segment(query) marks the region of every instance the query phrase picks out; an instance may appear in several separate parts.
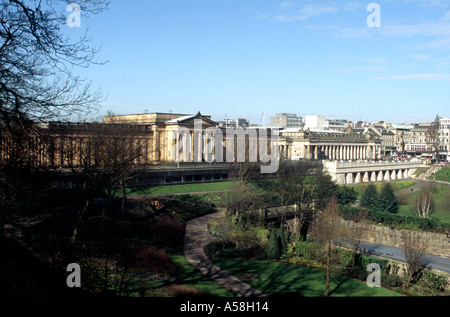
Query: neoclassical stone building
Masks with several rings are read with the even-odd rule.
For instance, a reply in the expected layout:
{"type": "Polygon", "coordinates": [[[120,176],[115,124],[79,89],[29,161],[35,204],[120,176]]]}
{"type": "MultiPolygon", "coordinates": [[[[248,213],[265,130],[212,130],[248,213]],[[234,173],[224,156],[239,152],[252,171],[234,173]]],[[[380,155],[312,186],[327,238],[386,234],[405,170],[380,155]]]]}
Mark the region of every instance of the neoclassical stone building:
{"type": "MultiPolygon", "coordinates": [[[[142,165],[184,161],[191,162],[205,161],[202,151],[208,142],[206,132],[209,128],[218,133],[213,138],[221,137],[216,144],[211,160],[219,162],[231,162],[227,156],[231,149],[238,158],[244,148],[245,160],[259,158],[261,143],[255,142],[252,147],[252,140],[260,137],[262,132],[271,129],[245,128],[245,146],[237,150],[237,141],[227,145],[227,130],[211,119],[211,116],[198,114],[151,113],[128,115],[115,115],[103,117],[103,122],[79,123],[57,122],[41,123],[36,125],[37,136],[28,140],[26,151],[30,164],[37,166],[56,167],[60,168],[94,164],[102,159],[99,155],[100,149],[109,144],[110,148],[123,146],[128,152],[138,148],[140,154],[134,160],[135,165],[142,165]],[[174,132],[182,130],[186,138],[174,139],[174,132]],[[175,146],[178,141],[180,148],[175,146]]],[[[369,132],[364,134],[346,132],[316,132],[300,129],[295,131],[279,130],[275,138],[267,131],[268,139],[264,139],[271,155],[275,147],[280,156],[293,159],[298,158],[316,160],[373,160],[381,155],[381,137],[369,132]]],[[[14,155],[14,142],[3,135],[0,141],[0,159],[8,159],[14,155]]]]}
{"type": "Polygon", "coordinates": [[[280,152],[284,157],[291,158],[298,158],[318,160],[372,160],[380,157],[381,153],[381,141],[379,137],[371,133],[362,134],[333,132],[317,132],[300,130],[296,132],[286,132],[280,131],[280,152]]]}
{"type": "MultiPolygon", "coordinates": [[[[178,161],[178,158],[173,151],[175,145],[174,142],[173,133],[182,129],[189,129],[191,138],[189,143],[190,149],[189,153],[190,157],[186,160],[194,161],[195,150],[193,141],[195,137],[199,138],[199,136],[194,135],[196,126],[200,123],[202,130],[212,127],[216,127],[217,123],[211,120],[211,116],[204,116],[199,112],[194,115],[185,114],[163,113],[153,113],[139,114],[121,115],[107,116],[103,117],[104,124],[115,123],[119,123],[132,124],[146,127],[149,130],[146,136],[151,144],[152,151],[152,155],[148,158],[148,162],[171,162],[178,161]]],[[[203,140],[198,139],[197,142],[202,142],[203,140]]],[[[184,146],[189,145],[185,142],[184,146]]]]}

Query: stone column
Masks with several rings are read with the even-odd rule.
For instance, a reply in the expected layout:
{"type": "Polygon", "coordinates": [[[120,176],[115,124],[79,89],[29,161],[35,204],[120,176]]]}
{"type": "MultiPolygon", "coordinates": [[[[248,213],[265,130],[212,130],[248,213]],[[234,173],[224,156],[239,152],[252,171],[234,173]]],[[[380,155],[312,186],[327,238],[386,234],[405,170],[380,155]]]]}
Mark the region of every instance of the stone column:
{"type": "Polygon", "coordinates": [[[362,182],[369,182],[369,172],[364,172],[362,182]]]}
{"type": "Polygon", "coordinates": [[[378,174],[377,181],[383,181],[384,180],[384,176],[383,171],[379,171],[378,174]]]}
{"type": "Polygon", "coordinates": [[[184,133],[183,136],[183,161],[186,162],[190,161],[191,155],[191,141],[190,143],[191,134],[189,133],[184,133]]]}
{"type": "Polygon", "coordinates": [[[351,173],[347,173],[346,176],[346,184],[353,184],[353,174],[351,173]]]}
{"type": "Polygon", "coordinates": [[[390,178],[393,180],[397,179],[396,178],[396,170],[393,170],[392,173],[388,173],[390,174],[390,178]]]}

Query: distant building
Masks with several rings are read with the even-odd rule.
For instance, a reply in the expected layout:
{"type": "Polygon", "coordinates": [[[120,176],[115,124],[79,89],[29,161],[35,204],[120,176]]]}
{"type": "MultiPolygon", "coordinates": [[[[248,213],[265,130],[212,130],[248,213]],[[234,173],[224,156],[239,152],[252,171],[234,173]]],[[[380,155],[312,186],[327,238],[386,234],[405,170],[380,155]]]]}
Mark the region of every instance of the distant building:
{"type": "Polygon", "coordinates": [[[274,127],[283,128],[302,128],[303,126],[303,118],[295,114],[289,113],[277,113],[276,116],[272,116],[270,119],[270,126],[274,127]]]}
{"type": "Polygon", "coordinates": [[[231,127],[246,127],[250,126],[250,122],[247,119],[243,118],[240,118],[236,119],[226,119],[219,121],[218,122],[218,126],[222,128],[231,127]]]}
{"type": "Polygon", "coordinates": [[[397,150],[398,155],[399,154],[404,154],[406,150],[406,144],[409,139],[410,130],[414,128],[414,125],[410,124],[406,124],[404,123],[402,124],[392,124],[390,129],[394,134],[394,145],[397,150]]]}
{"type": "Polygon", "coordinates": [[[306,115],[305,118],[305,122],[304,129],[306,130],[308,129],[312,131],[325,131],[342,132],[346,130],[349,125],[348,121],[344,119],[326,119],[325,116],[319,115],[306,115]]]}
{"type": "Polygon", "coordinates": [[[325,130],[336,131],[343,131],[349,126],[349,122],[347,120],[343,119],[326,119],[325,122],[325,130]]]}
{"type": "Polygon", "coordinates": [[[409,130],[409,134],[406,139],[405,150],[409,155],[415,156],[419,156],[423,154],[426,154],[432,151],[431,146],[427,142],[427,135],[429,126],[423,125],[416,125],[415,127],[409,130]]]}
{"type": "Polygon", "coordinates": [[[369,128],[381,137],[382,145],[381,143],[381,148],[382,154],[386,155],[390,155],[396,150],[395,141],[395,134],[389,129],[385,127],[385,125],[378,124],[374,124],[369,127],[369,128]]]}
{"type": "Polygon", "coordinates": [[[446,117],[442,118],[440,118],[439,137],[439,154],[440,158],[438,159],[444,159],[442,160],[450,161],[450,118],[446,117]]]}
{"type": "Polygon", "coordinates": [[[307,129],[312,130],[325,130],[325,117],[321,115],[306,115],[305,118],[305,122],[304,129],[307,130],[307,129]]]}

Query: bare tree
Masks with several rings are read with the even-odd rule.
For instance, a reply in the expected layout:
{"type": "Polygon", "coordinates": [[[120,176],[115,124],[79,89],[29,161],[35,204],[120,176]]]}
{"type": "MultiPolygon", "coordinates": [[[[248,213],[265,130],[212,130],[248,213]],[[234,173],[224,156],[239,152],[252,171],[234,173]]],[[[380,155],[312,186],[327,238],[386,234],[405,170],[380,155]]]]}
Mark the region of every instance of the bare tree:
{"type": "Polygon", "coordinates": [[[440,123],[439,119],[440,119],[439,115],[436,115],[435,119],[428,128],[426,134],[426,142],[432,153],[433,153],[437,162],[439,154],[440,134],[440,123]]]}
{"type": "Polygon", "coordinates": [[[113,113],[108,112],[109,119],[108,123],[102,123],[100,135],[95,138],[96,143],[96,153],[95,162],[105,176],[105,186],[109,197],[114,197],[117,191],[120,190],[122,204],[121,205],[121,211],[123,216],[125,214],[126,196],[125,184],[136,176],[132,173],[134,167],[140,162],[146,152],[151,154],[156,149],[150,148],[145,148],[143,144],[143,137],[141,138],[145,132],[146,127],[128,123],[121,123],[116,120],[113,113]]]}
{"type": "MultiPolygon", "coordinates": [[[[80,124],[67,124],[66,129],[55,133],[61,148],[62,164],[65,168],[69,168],[72,174],[76,176],[81,190],[80,205],[78,209],[78,220],[72,236],[72,242],[76,237],[78,228],[83,222],[83,218],[94,200],[100,198],[103,203],[103,211],[108,202],[115,199],[119,190],[121,198],[121,214],[125,216],[126,198],[125,186],[135,175],[133,168],[138,164],[144,153],[144,149],[141,139],[146,137],[145,127],[124,123],[117,123],[113,122],[107,123],[92,122],[80,124]]],[[[151,153],[151,149],[147,149],[147,153],[151,153]]],[[[105,211],[101,216],[105,217],[105,211]]]]}
{"type": "MultiPolygon", "coordinates": [[[[16,194],[21,188],[12,189],[6,185],[17,182],[14,175],[21,175],[24,169],[34,169],[30,144],[36,144],[35,139],[40,138],[45,141],[35,123],[53,120],[78,114],[84,115],[97,109],[102,97],[100,91],[91,89],[91,84],[75,73],[77,67],[86,68],[94,64],[102,64],[95,59],[99,48],[90,48],[87,33],[80,35],[76,41],[64,35],[64,28],[68,28],[66,8],[71,1],[61,0],[33,1],[29,0],[0,0],[0,125],[2,142],[8,142],[9,154],[0,158],[0,183],[5,184],[0,191],[3,206],[2,211],[7,212],[11,203],[16,200],[16,194]],[[9,173],[14,168],[17,172],[9,173]]],[[[83,19],[103,11],[109,6],[106,0],[81,0],[77,1],[83,13],[83,19]]]]}
{"type": "MultiPolygon", "coordinates": [[[[300,164],[290,164],[286,161],[280,161],[279,167],[275,177],[273,186],[275,195],[277,198],[279,203],[282,208],[282,217],[281,221],[284,222],[286,216],[285,214],[288,206],[296,204],[303,206],[300,202],[302,201],[299,194],[304,188],[304,180],[306,171],[302,167],[304,166],[300,164]]],[[[300,216],[301,209],[296,207],[295,214],[300,216]]]]}
{"type": "Polygon", "coordinates": [[[238,185],[225,194],[225,202],[227,211],[231,214],[235,214],[235,220],[237,221],[247,214],[245,213],[256,203],[253,199],[254,195],[252,188],[249,189],[248,182],[256,176],[259,168],[258,164],[250,162],[233,162],[232,169],[230,176],[231,180],[236,181],[238,185]]]}
{"type": "Polygon", "coordinates": [[[410,283],[415,283],[419,280],[424,269],[424,265],[423,261],[430,242],[429,239],[424,236],[419,232],[409,231],[411,230],[405,230],[402,235],[402,243],[408,269],[407,271],[407,275],[410,283]]]}
{"type": "MultiPolygon", "coordinates": [[[[15,125],[22,127],[27,126],[29,122],[40,122],[78,113],[85,113],[90,110],[94,110],[101,97],[100,93],[91,91],[90,84],[72,71],[77,67],[86,67],[99,62],[94,59],[99,50],[89,46],[89,38],[86,33],[78,40],[74,41],[63,35],[63,28],[68,27],[66,23],[66,6],[71,2],[62,0],[40,1],[14,0],[1,0],[0,5],[0,63],[0,117],[4,125],[9,128],[15,125]]],[[[83,13],[83,18],[101,12],[107,8],[108,2],[101,0],[82,0],[78,2],[83,13]]]]}
{"type": "Polygon", "coordinates": [[[257,163],[247,162],[233,162],[232,165],[232,169],[230,174],[230,178],[235,181],[237,182],[238,186],[241,190],[245,188],[247,183],[258,175],[257,172],[258,174],[259,167],[257,163]]]}
{"type": "Polygon", "coordinates": [[[315,220],[317,213],[321,212],[327,206],[331,199],[337,195],[337,185],[331,178],[331,176],[321,171],[315,170],[315,175],[308,178],[308,182],[306,179],[304,185],[299,193],[302,199],[301,204],[302,221],[300,231],[300,235],[303,240],[306,240],[310,226],[315,220]]]}
{"type": "Polygon", "coordinates": [[[426,188],[425,186],[417,196],[415,202],[415,209],[414,209],[417,215],[422,218],[428,218],[429,215],[434,211],[435,203],[434,196],[433,196],[435,192],[435,187],[433,186],[427,186],[426,188]]]}
{"type": "Polygon", "coordinates": [[[226,209],[228,214],[235,215],[235,223],[242,219],[248,216],[248,212],[255,203],[254,198],[254,191],[246,186],[238,186],[225,193],[224,197],[226,209]]]}
{"type": "Polygon", "coordinates": [[[314,234],[319,244],[322,248],[324,253],[326,265],[326,285],[324,295],[329,296],[331,273],[332,264],[335,258],[336,245],[333,242],[334,240],[342,237],[341,223],[340,223],[338,202],[336,197],[332,197],[323,211],[318,216],[314,226],[314,234]]]}

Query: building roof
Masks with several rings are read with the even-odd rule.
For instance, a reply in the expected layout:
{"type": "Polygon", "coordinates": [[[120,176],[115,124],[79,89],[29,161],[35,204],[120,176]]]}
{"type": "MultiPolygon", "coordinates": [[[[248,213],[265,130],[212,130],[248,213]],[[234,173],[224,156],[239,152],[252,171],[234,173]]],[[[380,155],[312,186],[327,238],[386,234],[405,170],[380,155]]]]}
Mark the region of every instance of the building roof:
{"type": "Polygon", "coordinates": [[[381,133],[381,135],[394,135],[394,133],[390,130],[386,128],[383,126],[378,125],[374,125],[372,129],[374,129],[379,130],[377,131],[381,133]]]}
{"type": "Polygon", "coordinates": [[[192,115],[186,115],[179,117],[174,118],[169,120],[164,123],[169,124],[176,124],[180,122],[184,122],[195,118],[199,118],[204,121],[214,125],[217,123],[213,121],[208,117],[202,116],[200,112],[196,113],[198,114],[192,115]]]}

